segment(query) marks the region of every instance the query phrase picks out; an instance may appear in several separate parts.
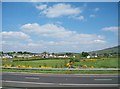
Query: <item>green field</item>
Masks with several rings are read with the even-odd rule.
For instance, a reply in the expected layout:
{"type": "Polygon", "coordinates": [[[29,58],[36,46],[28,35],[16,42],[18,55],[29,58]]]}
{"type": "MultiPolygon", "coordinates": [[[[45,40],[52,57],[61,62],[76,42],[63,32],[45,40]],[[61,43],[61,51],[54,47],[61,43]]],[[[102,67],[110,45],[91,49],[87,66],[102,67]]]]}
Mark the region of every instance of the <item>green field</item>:
{"type": "Polygon", "coordinates": [[[83,65],[87,65],[88,67],[93,66],[96,68],[118,68],[118,59],[116,58],[105,58],[101,59],[96,59],[96,62],[77,62],[76,61],[75,66],[83,65]]]}
{"type": "MultiPolygon", "coordinates": [[[[22,60],[20,59],[14,59],[14,61],[12,62],[3,62],[3,65],[10,64],[14,66],[15,67],[19,65],[21,65],[28,66],[28,65],[33,67],[46,66],[54,68],[62,68],[67,67],[65,65],[71,60],[69,59],[32,59],[34,60],[25,59],[21,61],[18,60],[22,60]]],[[[81,61],[79,60],[78,62],[74,62],[74,65],[72,66],[77,67],[81,67],[85,65],[87,65],[87,67],[94,66],[94,68],[118,68],[118,59],[116,58],[103,58],[99,59],[92,59],[96,61],[92,62],[94,61],[81,61]]],[[[86,60],[90,60],[88,59],[83,59],[86,60]]]]}
{"type": "Polygon", "coordinates": [[[55,68],[56,67],[64,67],[64,65],[70,60],[65,59],[67,60],[62,60],[58,59],[60,60],[52,59],[53,60],[50,59],[48,60],[42,60],[28,61],[16,61],[10,64],[13,64],[14,66],[21,65],[25,65],[25,66],[29,65],[33,67],[46,66],[55,68]]]}

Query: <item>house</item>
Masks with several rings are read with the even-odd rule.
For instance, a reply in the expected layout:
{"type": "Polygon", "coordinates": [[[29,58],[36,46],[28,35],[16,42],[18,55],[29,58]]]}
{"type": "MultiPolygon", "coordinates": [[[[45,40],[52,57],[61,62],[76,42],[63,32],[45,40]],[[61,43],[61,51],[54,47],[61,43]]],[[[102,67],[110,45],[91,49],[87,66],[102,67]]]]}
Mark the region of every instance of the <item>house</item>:
{"type": "Polygon", "coordinates": [[[88,59],[92,57],[88,55],[87,57],[88,59]]]}
{"type": "Polygon", "coordinates": [[[42,54],[42,56],[40,57],[45,58],[68,58],[68,56],[64,54],[42,54]]]}
{"type": "Polygon", "coordinates": [[[5,55],[1,56],[1,58],[13,58],[13,56],[8,55],[5,55]]]}
{"type": "Polygon", "coordinates": [[[61,58],[68,58],[68,56],[66,55],[60,54],[56,57],[61,58]]]}
{"type": "Polygon", "coordinates": [[[90,58],[97,58],[98,56],[97,55],[91,56],[93,55],[89,55],[87,56],[88,60],[90,58]]]}

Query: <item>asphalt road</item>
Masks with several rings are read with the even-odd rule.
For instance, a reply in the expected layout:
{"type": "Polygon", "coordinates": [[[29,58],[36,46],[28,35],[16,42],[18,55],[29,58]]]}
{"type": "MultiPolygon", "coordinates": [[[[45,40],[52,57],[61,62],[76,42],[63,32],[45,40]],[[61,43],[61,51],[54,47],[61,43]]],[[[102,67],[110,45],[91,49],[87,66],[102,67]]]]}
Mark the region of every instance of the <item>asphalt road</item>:
{"type": "Polygon", "coordinates": [[[5,87],[117,87],[118,85],[118,75],[108,75],[110,74],[105,75],[95,74],[96,75],[92,74],[88,75],[76,74],[36,74],[20,73],[2,73],[2,86],[5,87]]]}

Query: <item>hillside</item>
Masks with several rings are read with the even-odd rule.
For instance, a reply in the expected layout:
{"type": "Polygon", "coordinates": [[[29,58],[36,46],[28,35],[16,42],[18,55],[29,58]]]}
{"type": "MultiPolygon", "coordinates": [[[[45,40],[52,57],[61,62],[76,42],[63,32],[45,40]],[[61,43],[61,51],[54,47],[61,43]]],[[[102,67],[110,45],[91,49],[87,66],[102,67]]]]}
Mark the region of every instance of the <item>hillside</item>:
{"type": "Polygon", "coordinates": [[[90,54],[95,53],[99,54],[110,53],[118,53],[118,49],[120,48],[120,44],[119,46],[115,46],[115,47],[108,48],[101,50],[100,50],[89,52],[90,54]]]}

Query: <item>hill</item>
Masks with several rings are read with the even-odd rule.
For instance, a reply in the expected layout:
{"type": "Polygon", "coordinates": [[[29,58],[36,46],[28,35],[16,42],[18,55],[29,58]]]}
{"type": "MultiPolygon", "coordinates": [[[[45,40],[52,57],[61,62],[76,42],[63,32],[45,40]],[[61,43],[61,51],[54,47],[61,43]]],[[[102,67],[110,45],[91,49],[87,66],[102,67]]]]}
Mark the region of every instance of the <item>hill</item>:
{"type": "Polygon", "coordinates": [[[120,48],[120,45],[118,46],[113,47],[100,50],[89,52],[91,54],[95,53],[99,54],[110,53],[114,53],[112,54],[117,53],[118,53],[118,49],[120,48]]]}

